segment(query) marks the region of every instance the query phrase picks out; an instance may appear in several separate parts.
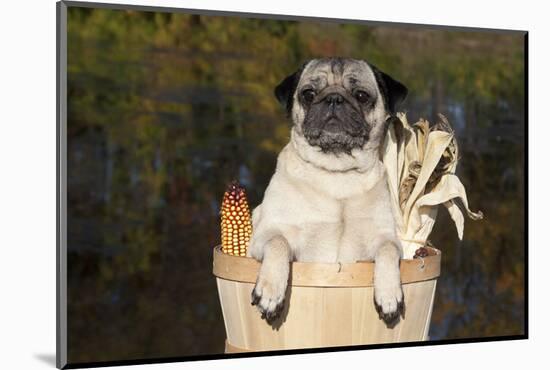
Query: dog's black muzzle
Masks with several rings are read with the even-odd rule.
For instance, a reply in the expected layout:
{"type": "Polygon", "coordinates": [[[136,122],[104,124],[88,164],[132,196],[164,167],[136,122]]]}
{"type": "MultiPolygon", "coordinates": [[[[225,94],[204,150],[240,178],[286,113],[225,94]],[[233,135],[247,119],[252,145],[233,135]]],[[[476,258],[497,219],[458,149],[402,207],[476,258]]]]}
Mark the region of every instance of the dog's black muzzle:
{"type": "Polygon", "coordinates": [[[319,146],[325,152],[351,152],[352,149],[363,146],[368,140],[369,136],[370,126],[365,122],[361,108],[355,99],[346,92],[336,91],[332,91],[325,89],[330,91],[324,91],[317,96],[310,106],[303,124],[303,133],[309,144],[315,146],[319,146]]]}

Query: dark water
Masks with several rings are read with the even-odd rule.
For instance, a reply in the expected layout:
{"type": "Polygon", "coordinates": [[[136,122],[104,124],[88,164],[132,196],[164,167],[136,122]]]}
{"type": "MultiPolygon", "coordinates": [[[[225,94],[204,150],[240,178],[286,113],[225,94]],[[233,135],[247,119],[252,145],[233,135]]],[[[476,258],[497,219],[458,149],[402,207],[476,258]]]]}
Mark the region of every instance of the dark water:
{"type": "Polygon", "coordinates": [[[251,208],[258,204],[273,172],[277,153],[288,141],[289,125],[273,96],[272,88],[310,56],[337,55],[367,59],[406,84],[411,92],[405,106],[412,123],[421,116],[432,121],[438,112],[444,113],[455,127],[461,150],[458,173],[466,187],[472,209],[482,209],[486,219],[478,223],[467,219],[462,243],[443,208],[430,241],[443,251],[442,273],[438,284],[430,334],[432,339],[469,338],[524,333],[524,108],[523,37],[516,34],[479,33],[291,22],[72,8],[69,13],[68,78],[68,274],[69,362],[77,362],[222,353],[225,333],[211,266],[211,250],[219,241],[219,207],[225,185],[235,177],[247,186],[251,208]]]}

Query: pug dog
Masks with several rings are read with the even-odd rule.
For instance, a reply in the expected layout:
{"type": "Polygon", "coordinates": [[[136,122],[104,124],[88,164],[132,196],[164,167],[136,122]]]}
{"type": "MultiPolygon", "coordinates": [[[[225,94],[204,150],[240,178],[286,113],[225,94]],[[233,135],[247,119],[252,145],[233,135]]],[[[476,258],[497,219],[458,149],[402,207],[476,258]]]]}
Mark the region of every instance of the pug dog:
{"type": "Polygon", "coordinates": [[[380,158],[380,147],[390,118],[395,115],[397,105],[405,99],[408,91],[404,85],[365,61],[341,58],[322,58],[308,61],[298,70],[284,79],[275,89],[275,96],[285,108],[293,123],[289,142],[279,154],[275,171],[265,192],[262,203],[254,209],[252,216],[253,231],[247,254],[260,261],[261,265],[251,299],[266,320],[272,324],[279,316],[284,306],[291,262],[351,263],[366,260],[374,261],[374,303],[381,318],[387,323],[397,320],[403,309],[403,296],[400,278],[399,262],[402,256],[402,248],[396,233],[396,222],[392,210],[384,166],[380,158]]]}

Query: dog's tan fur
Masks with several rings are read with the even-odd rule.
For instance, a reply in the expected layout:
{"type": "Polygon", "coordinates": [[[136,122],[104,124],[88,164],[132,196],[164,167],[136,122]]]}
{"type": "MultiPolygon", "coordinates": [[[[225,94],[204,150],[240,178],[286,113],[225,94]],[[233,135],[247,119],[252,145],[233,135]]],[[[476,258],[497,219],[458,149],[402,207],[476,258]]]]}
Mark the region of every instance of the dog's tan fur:
{"type": "MultiPolygon", "coordinates": [[[[282,307],[288,282],[289,264],[292,260],[307,262],[354,262],[360,260],[375,260],[375,301],[383,315],[394,317],[403,298],[399,272],[399,262],[402,252],[397,236],[384,167],[379,158],[378,152],[388,114],[382,99],[378,99],[366,120],[372,124],[370,140],[361,148],[352,149],[351,154],[324,153],[318,147],[310,146],[301,131],[304,118],[304,108],[299,104],[294,104],[291,114],[294,123],[290,141],[279,154],[276,170],[265,192],[263,202],[252,212],[253,231],[248,254],[262,262],[257,282],[253,293],[258,307],[268,318],[282,307]]],[[[313,61],[305,67],[296,91],[311,78],[327,75],[325,86],[342,85],[347,72],[365,80],[370,89],[380,95],[373,73],[365,62],[359,61],[346,62],[341,75],[334,75],[327,65],[313,61]]]]}

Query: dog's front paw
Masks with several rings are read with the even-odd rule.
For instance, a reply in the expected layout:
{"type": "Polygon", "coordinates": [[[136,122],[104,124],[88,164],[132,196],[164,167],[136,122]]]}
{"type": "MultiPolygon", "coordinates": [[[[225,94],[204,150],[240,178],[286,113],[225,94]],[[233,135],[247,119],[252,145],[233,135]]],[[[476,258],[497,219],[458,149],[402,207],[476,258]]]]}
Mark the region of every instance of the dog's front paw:
{"type": "Polygon", "coordinates": [[[374,295],[375,306],[380,318],[383,319],[386,324],[391,324],[397,321],[400,314],[404,317],[404,303],[401,285],[398,283],[396,284],[381,284],[377,287],[375,284],[374,295]]]}
{"type": "Polygon", "coordinates": [[[265,273],[264,271],[260,271],[257,281],[251,295],[251,304],[256,305],[262,316],[268,323],[271,323],[279,317],[284,307],[284,301],[287,285],[287,281],[288,275],[280,274],[279,275],[265,273]]]}

